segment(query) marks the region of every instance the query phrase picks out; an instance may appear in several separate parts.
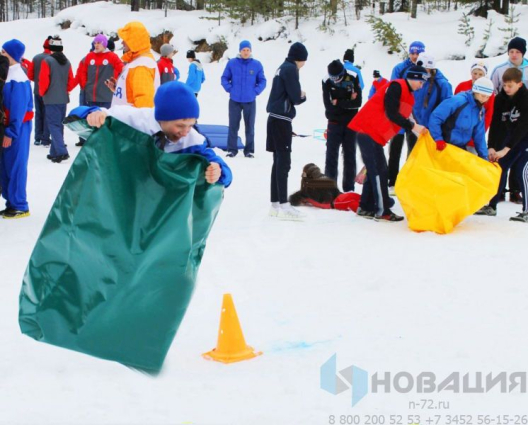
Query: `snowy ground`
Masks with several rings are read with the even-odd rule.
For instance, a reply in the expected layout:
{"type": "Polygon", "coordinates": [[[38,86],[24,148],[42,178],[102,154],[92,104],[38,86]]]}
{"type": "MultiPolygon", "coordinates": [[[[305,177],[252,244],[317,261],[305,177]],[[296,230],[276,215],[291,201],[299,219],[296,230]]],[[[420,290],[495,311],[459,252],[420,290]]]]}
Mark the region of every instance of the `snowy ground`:
{"type": "MultiPolygon", "coordinates": [[[[525,263],[528,226],[507,221],[521,207],[508,203],[500,204],[498,218],[470,217],[447,236],[408,231],[406,223],[382,224],[359,219],[352,213],[305,209],[309,219],[302,223],[279,222],[267,217],[271,156],[264,151],[267,91],[259,98],[255,160],[238,157],[230,161],[235,177],[209,240],[195,296],[166,361],[163,374],[151,379],[117,364],[36,342],[20,334],[17,321],[18,299],[24,269],[51,206],[71,163],[50,164],[42,147],[31,146],[28,193],[32,218],[0,222],[0,416],[0,425],[139,424],[276,424],[387,423],[478,424],[478,415],[492,415],[487,423],[528,423],[514,416],[528,414],[528,397],[517,390],[503,395],[495,389],[486,394],[416,393],[370,394],[352,409],[349,390],[336,397],[320,389],[320,366],[336,352],[338,371],[353,364],[370,372],[434,372],[440,381],[452,372],[514,372],[527,370],[526,324],[528,319],[525,263]],[[227,366],[203,360],[200,354],[215,347],[222,294],[232,292],[247,341],[265,354],[253,360],[227,366]],[[423,399],[449,403],[449,409],[414,409],[408,404],[423,399]],[[455,420],[447,415],[473,415],[455,420]],[[509,415],[508,420],[497,421],[497,415],[509,415]]],[[[100,3],[63,12],[79,20],[77,27],[61,32],[51,19],[0,24],[4,40],[15,36],[27,43],[27,58],[37,54],[46,35],[60,32],[65,42],[65,53],[76,66],[90,44],[80,25],[109,32],[132,19],[142,19],[151,30],[178,28],[174,42],[183,53],[192,44],[183,34],[224,34],[232,44],[245,37],[253,42],[255,57],[263,62],[269,81],[288,51],[287,38],[265,43],[257,41],[258,35],[269,33],[271,23],[240,29],[233,35],[231,26],[215,28],[196,13],[176,14],[164,20],[160,11],[130,15],[126,7],[100,3]]],[[[303,24],[299,32],[290,31],[290,40],[304,40],[311,54],[300,79],[309,101],[299,107],[293,130],[303,134],[325,127],[320,82],[327,64],[357,42],[356,59],[363,67],[367,94],[374,68],[388,76],[398,58],[387,55],[381,46],[375,45],[365,23],[354,21],[348,27],[338,26],[334,34],[316,32],[317,22],[303,24]]],[[[402,14],[390,17],[408,44],[416,38],[424,41],[453,85],[468,78],[473,57],[457,62],[445,60],[452,52],[470,54],[477,49],[486,20],[474,19],[477,37],[473,47],[465,48],[463,37],[456,34],[460,13],[423,15],[415,23],[402,14]]],[[[227,97],[218,82],[226,62],[205,64],[207,80],[200,95],[203,123],[227,123],[227,97]]],[[[302,167],[310,161],[323,166],[325,143],[311,138],[295,140],[289,191],[298,189],[302,167]]],[[[70,155],[76,156],[75,136],[66,134],[70,155]]],[[[187,66],[181,52],[175,59],[185,79],[187,66]]],[[[487,59],[490,68],[504,60],[504,56],[487,59]]],[[[523,5],[521,22],[526,22],[528,7],[523,5]]],[[[71,107],[75,106],[78,92],[73,92],[71,107]]]]}

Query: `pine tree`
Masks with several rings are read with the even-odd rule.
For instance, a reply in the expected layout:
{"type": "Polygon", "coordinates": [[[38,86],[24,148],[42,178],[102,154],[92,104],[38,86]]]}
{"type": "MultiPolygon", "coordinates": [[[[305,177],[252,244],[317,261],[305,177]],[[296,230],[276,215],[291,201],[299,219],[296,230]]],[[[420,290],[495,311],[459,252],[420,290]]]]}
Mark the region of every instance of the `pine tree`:
{"type": "Polygon", "coordinates": [[[498,28],[505,34],[503,38],[503,44],[506,48],[510,40],[518,35],[519,35],[518,28],[514,25],[519,22],[520,13],[515,13],[515,7],[511,7],[510,12],[505,18],[505,22],[507,26],[506,28],[498,28]]]}
{"type": "Polygon", "coordinates": [[[471,43],[474,37],[474,29],[475,28],[470,25],[470,21],[469,14],[463,13],[462,17],[459,19],[460,23],[458,29],[458,34],[464,35],[466,37],[466,41],[465,42],[466,46],[470,46],[471,43]]]}
{"type": "Polygon", "coordinates": [[[379,42],[388,47],[388,53],[391,54],[395,52],[398,53],[403,53],[404,59],[407,55],[407,48],[403,40],[402,35],[396,32],[396,28],[390,23],[385,22],[380,18],[378,18],[373,15],[367,15],[367,21],[371,26],[374,33],[374,39],[379,42]]]}
{"type": "Polygon", "coordinates": [[[491,36],[493,21],[491,18],[486,28],[483,35],[483,43],[477,52],[476,55],[477,58],[483,58],[487,57],[484,53],[484,51],[491,36]]]}

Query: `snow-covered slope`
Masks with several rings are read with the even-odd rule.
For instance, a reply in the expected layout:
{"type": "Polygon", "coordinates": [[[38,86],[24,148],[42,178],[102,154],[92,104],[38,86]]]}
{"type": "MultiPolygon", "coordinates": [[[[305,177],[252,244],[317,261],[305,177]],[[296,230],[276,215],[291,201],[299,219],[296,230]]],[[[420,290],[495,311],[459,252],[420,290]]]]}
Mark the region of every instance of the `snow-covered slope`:
{"type": "MultiPolygon", "coordinates": [[[[0,222],[0,425],[29,424],[308,424],[357,423],[352,415],[360,415],[361,424],[368,423],[367,415],[385,415],[385,424],[402,414],[401,425],[418,421],[406,415],[421,415],[420,423],[443,414],[437,424],[448,424],[447,415],[473,415],[472,423],[478,423],[477,415],[507,415],[526,414],[527,394],[500,394],[496,389],[487,394],[417,393],[370,394],[352,409],[349,390],[336,397],[320,389],[320,366],[336,352],[338,371],[354,364],[372,373],[432,371],[440,378],[456,372],[526,371],[527,281],[525,269],[528,226],[507,221],[520,207],[509,203],[500,204],[498,218],[470,217],[448,236],[409,232],[405,222],[389,225],[358,219],[353,213],[305,209],[309,219],[302,223],[279,222],[267,217],[271,155],[265,152],[265,108],[270,86],[258,99],[255,160],[239,156],[230,161],[235,176],[206,249],[195,296],[166,361],[163,375],[151,379],[116,364],[36,342],[20,334],[17,321],[18,297],[23,273],[35,242],[71,162],[50,164],[42,147],[31,146],[28,192],[31,218],[0,222]],[[232,292],[248,343],[265,354],[253,360],[228,366],[203,360],[200,355],[215,346],[222,294],[232,292]],[[450,402],[450,409],[428,411],[410,408],[409,403],[422,399],[450,402]]],[[[195,39],[224,37],[231,47],[225,56],[235,56],[239,40],[246,38],[252,41],[254,56],[263,62],[269,82],[287,53],[290,41],[304,41],[309,51],[308,63],[301,71],[301,82],[309,101],[299,107],[293,130],[306,134],[326,126],[321,96],[321,79],[330,60],[341,57],[346,48],[356,45],[356,61],[363,66],[367,94],[374,68],[387,77],[400,58],[388,55],[382,45],[374,44],[367,24],[359,20],[335,26],[333,34],[317,31],[320,22],[304,22],[296,32],[290,22],[266,22],[253,27],[217,26],[200,12],[172,12],[167,19],[160,10],[130,14],[128,7],[103,2],[66,9],[55,19],[19,21],[0,24],[4,40],[14,37],[26,42],[28,59],[39,52],[46,35],[58,33],[64,38],[65,52],[75,66],[88,50],[91,40],[85,33],[102,30],[109,34],[130,20],[142,20],[154,35],[166,29],[174,32],[173,44],[181,51],[174,61],[186,78],[187,63],[183,55],[195,39]],[[287,25],[287,36],[266,43],[257,40],[275,32],[278,25],[287,25]],[[62,31],[56,25],[57,19],[72,20],[72,28],[62,31]]],[[[472,46],[466,48],[463,36],[456,34],[461,12],[421,14],[416,22],[404,14],[386,15],[408,43],[421,39],[453,86],[469,78],[469,70],[487,21],[472,17],[476,35],[472,46]],[[466,54],[466,61],[449,61],[451,54],[466,54]]],[[[206,81],[200,94],[201,123],[227,124],[227,96],[219,84],[225,63],[205,63],[206,81]]],[[[289,191],[298,189],[302,167],[311,161],[324,167],[324,142],[309,138],[295,140],[289,191]]],[[[66,132],[70,155],[78,153],[73,134],[66,132]]],[[[500,46],[499,21],[490,46],[500,46]]],[[[505,55],[486,60],[490,68],[505,60],[505,55]]],[[[528,6],[519,6],[522,24],[528,18],[528,6]]],[[[74,91],[70,107],[76,106],[78,90],[74,91]]],[[[525,24],[520,25],[523,37],[528,37],[525,24]]],[[[206,53],[198,56],[208,62],[206,53]]]]}

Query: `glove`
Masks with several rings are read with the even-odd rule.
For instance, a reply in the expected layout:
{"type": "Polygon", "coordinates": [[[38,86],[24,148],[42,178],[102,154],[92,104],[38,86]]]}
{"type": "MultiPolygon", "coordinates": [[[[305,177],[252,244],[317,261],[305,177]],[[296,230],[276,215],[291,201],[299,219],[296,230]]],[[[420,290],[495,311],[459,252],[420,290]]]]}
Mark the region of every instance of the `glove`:
{"type": "Polygon", "coordinates": [[[381,77],[380,72],[378,70],[374,70],[373,75],[374,79],[375,77],[376,79],[381,77]]]}
{"type": "Polygon", "coordinates": [[[445,141],[441,140],[437,141],[436,142],[436,148],[438,151],[442,151],[446,148],[447,144],[445,141]]]}

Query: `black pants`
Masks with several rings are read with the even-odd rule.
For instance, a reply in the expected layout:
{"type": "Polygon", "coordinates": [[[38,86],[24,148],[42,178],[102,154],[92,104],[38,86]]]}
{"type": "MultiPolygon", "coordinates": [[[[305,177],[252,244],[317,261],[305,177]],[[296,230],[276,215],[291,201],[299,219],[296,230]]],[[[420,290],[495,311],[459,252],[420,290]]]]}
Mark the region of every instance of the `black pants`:
{"type": "MultiPolygon", "coordinates": [[[[390,187],[395,186],[396,181],[399,171],[399,167],[404,138],[404,134],[398,134],[390,141],[389,148],[388,175],[389,182],[388,183],[390,187]]],[[[406,132],[407,148],[407,155],[409,155],[414,147],[418,137],[411,132],[406,132]]]]}
{"type": "Polygon", "coordinates": [[[354,187],[356,174],[356,133],[348,128],[347,125],[329,121],[327,131],[326,154],[325,170],[324,174],[337,182],[339,157],[340,148],[342,145],[344,167],[343,168],[343,179],[342,186],[344,192],[354,191],[354,187]]]}
{"type": "Polygon", "coordinates": [[[383,147],[366,134],[359,133],[357,137],[359,148],[365,165],[367,170],[367,178],[363,185],[363,189],[361,197],[360,206],[363,210],[373,212],[377,215],[381,215],[389,213],[391,203],[388,191],[388,169],[383,147]]]}
{"type": "Polygon", "coordinates": [[[273,152],[273,164],[271,174],[271,202],[277,202],[284,203],[288,202],[288,177],[291,166],[292,123],[288,120],[274,118],[270,116],[267,123],[267,134],[266,147],[268,151],[273,152]]]}

